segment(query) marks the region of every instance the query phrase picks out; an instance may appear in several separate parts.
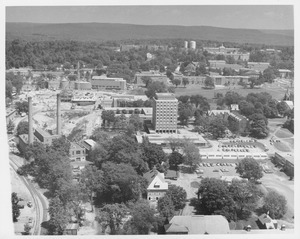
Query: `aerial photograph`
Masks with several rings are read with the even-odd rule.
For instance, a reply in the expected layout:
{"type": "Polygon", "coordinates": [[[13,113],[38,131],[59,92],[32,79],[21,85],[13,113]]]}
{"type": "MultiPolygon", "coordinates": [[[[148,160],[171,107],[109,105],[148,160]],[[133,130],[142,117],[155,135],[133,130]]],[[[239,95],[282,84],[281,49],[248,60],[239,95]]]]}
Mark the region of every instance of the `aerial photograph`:
{"type": "Polygon", "coordinates": [[[104,235],[166,235],[227,234],[259,235],[288,238],[296,232],[294,199],[294,5],[144,5],[16,6],[5,6],[5,70],[5,107],[6,111],[5,142],[8,146],[7,165],[9,188],[8,192],[10,214],[7,220],[12,223],[12,235],[76,235],[81,236],[104,235]]]}

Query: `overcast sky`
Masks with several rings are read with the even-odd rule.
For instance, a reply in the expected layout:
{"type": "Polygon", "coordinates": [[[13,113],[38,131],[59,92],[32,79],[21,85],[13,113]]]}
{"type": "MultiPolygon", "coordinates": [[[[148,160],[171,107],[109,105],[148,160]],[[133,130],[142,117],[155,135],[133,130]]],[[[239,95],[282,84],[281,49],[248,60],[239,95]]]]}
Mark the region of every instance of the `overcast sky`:
{"type": "Polygon", "coordinates": [[[231,28],[270,29],[294,29],[293,6],[273,5],[261,5],[221,6],[172,6],[167,6],[61,6],[35,7],[31,6],[21,7],[6,7],[6,22],[23,22],[46,23],[64,23],[87,22],[116,23],[126,23],[148,25],[173,25],[196,26],[202,25],[231,28]]]}

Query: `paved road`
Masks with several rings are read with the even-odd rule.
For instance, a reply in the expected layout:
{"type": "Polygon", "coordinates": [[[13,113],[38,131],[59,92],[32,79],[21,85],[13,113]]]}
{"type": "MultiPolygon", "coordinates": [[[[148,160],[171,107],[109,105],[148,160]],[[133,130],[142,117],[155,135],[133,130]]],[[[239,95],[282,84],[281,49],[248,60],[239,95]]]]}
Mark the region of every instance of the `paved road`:
{"type": "MultiPolygon", "coordinates": [[[[23,183],[28,189],[33,199],[33,203],[36,209],[36,218],[35,218],[32,230],[32,234],[35,235],[40,235],[41,233],[41,226],[42,222],[47,221],[47,204],[44,199],[41,195],[41,193],[37,191],[33,184],[25,177],[21,176],[17,174],[23,183]]],[[[14,171],[18,171],[17,170],[21,165],[17,162],[11,157],[10,158],[10,165],[13,169],[14,171]]]]}

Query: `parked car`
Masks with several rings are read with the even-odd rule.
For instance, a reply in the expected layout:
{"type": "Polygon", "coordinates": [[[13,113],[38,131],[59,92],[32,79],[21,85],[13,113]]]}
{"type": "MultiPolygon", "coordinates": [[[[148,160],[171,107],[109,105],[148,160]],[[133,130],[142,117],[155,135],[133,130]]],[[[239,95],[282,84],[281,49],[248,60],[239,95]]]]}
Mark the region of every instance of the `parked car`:
{"type": "Polygon", "coordinates": [[[30,201],[28,201],[27,206],[31,208],[32,206],[32,202],[30,201]]]}
{"type": "Polygon", "coordinates": [[[218,171],[220,170],[217,169],[213,170],[213,172],[220,172],[218,171]]]}

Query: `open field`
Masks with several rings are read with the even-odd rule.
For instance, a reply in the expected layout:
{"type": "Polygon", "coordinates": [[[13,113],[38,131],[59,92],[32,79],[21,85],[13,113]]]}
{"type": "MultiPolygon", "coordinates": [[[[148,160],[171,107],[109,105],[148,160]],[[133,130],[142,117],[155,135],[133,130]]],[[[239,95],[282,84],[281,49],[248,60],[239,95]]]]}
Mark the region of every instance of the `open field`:
{"type": "Polygon", "coordinates": [[[289,138],[291,139],[284,139],[285,142],[289,144],[290,147],[294,149],[294,138],[289,138]]]}
{"type": "Polygon", "coordinates": [[[281,138],[289,138],[294,136],[290,131],[284,128],[282,128],[276,132],[275,135],[276,137],[281,138]]]}
{"type": "Polygon", "coordinates": [[[186,88],[176,88],[175,93],[176,97],[183,95],[190,95],[199,94],[209,99],[215,98],[214,97],[214,93],[221,93],[225,95],[227,91],[234,91],[238,93],[243,96],[245,96],[250,93],[255,93],[266,92],[270,94],[274,99],[280,100],[284,97],[285,91],[282,87],[277,86],[273,84],[274,85],[267,84],[267,85],[259,89],[245,89],[239,86],[219,88],[215,88],[214,90],[210,90],[204,89],[199,85],[189,85],[188,84],[186,88]]]}
{"type": "Polygon", "coordinates": [[[284,152],[290,152],[291,151],[287,145],[284,144],[286,143],[278,142],[274,142],[274,147],[278,150],[284,152]]]}

